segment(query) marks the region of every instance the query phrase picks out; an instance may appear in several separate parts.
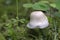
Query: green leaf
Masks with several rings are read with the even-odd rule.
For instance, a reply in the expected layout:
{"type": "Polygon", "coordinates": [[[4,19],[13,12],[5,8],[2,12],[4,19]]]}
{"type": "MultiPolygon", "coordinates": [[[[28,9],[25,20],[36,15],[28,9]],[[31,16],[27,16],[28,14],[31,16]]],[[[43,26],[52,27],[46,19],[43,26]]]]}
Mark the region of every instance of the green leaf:
{"type": "Polygon", "coordinates": [[[25,22],[25,19],[20,19],[20,22],[23,23],[25,22]]]}
{"type": "Polygon", "coordinates": [[[30,3],[26,3],[28,4],[23,4],[23,7],[28,8],[30,8],[34,5],[30,3]]]}
{"type": "Polygon", "coordinates": [[[56,0],[56,5],[58,10],[59,9],[60,11],[60,0],[56,0]]]}
{"type": "Polygon", "coordinates": [[[50,3],[47,1],[39,1],[39,3],[50,3]]]}
{"type": "Polygon", "coordinates": [[[50,4],[51,7],[56,8],[56,4],[54,3],[50,4]]]}
{"type": "Polygon", "coordinates": [[[47,4],[43,3],[35,3],[32,8],[35,10],[41,10],[45,11],[49,9],[49,6],[47,4]]]}
{"type": "Polygon", "coordinates": [[[11,28],[9,29],[7,29],[8,36],[9,35],[13,35],[14,34],[14,30],[11,28]]]}

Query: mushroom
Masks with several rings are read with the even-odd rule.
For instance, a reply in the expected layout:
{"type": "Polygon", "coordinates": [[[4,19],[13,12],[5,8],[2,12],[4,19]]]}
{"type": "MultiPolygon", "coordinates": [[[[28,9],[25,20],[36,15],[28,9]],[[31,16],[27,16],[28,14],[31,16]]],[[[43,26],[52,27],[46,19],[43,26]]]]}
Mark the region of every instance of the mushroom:
{"type": "Polygon", "coordinates": [[[38,28],[42,29],[48,27],[49,25],[48,19],[46,15],[41,11],[35,11],[31,13],[30,17],[30,21],[27,25],[27,27],[31,29],[38,28]]]}

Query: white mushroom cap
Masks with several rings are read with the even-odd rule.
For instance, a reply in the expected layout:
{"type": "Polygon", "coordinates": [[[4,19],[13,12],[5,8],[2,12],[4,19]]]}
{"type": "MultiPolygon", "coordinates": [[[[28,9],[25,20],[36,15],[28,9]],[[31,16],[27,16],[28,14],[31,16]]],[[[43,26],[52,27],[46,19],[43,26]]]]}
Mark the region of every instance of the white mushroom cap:
{"type": "Polygon", "coordinates": [[[31,13],[30,17],[30,21],[27,25],[27,27],[32,29],[35,28],[41,28],[42,29],[48,27],[49,23],[47,18],[45,14],[41,11],[35,11],[31,13]]]}

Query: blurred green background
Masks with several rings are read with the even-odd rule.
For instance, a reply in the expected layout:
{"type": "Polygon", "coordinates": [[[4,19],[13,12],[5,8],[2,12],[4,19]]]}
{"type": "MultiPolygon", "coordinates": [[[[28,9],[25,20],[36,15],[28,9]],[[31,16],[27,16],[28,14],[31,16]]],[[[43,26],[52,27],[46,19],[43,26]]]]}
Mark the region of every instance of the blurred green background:
{"type": "Polygon", "coordinates": [[[60,0],[0,0],[0,40],[60,40],[60,0]],[[48,27],[44,29],[38,29],[40,28],[36,29],[38,28],[34,29],[31,29],[27,28],[26,24],[30,21],[29,20],[30,16],[29,18],[31,12],[33,11],[37,11],[35,10],[42,10],[47,16],[50,24],[49,27],[48,27]]]}

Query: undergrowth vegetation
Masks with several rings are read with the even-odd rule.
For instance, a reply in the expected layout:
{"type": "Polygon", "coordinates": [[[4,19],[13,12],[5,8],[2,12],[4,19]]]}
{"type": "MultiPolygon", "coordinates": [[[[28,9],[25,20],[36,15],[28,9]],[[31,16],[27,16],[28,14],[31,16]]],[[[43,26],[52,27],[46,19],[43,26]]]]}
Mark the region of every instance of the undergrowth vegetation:
{"type": "Polygon", "coordinates": [[[60,40],[60,0],[0,0],[0,40],[60,40]],[[30,13],[33,11],[35,11],[38,10],[39,11],[40,10],[44,12],[47,16],[49,21],[49,27],[48,27],[44,29],[35,28],[37,29],[30,29],[26,27],[28,26],[26,26],[29,21],[30,17],[30,13]]]}

